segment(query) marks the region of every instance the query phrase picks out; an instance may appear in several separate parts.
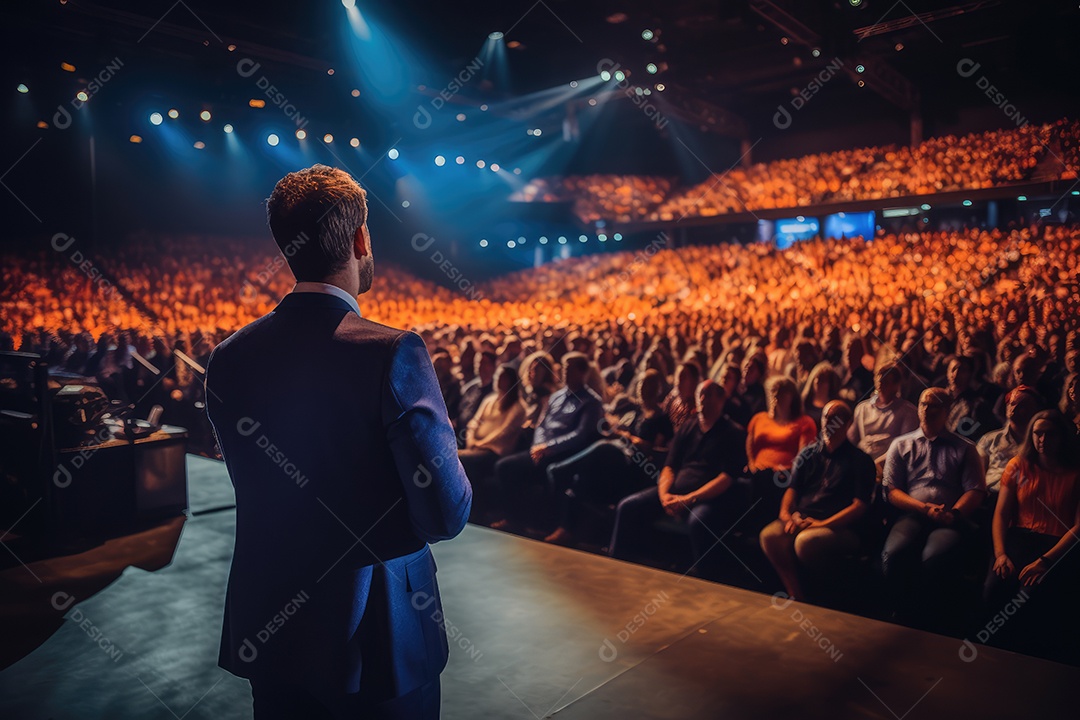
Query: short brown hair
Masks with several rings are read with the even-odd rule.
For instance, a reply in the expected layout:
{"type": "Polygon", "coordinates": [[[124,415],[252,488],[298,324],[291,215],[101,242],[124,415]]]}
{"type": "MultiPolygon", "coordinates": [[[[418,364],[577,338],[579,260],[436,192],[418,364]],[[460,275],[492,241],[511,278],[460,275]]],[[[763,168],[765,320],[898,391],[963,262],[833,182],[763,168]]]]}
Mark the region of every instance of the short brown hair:
{"type": "Polygon", "coordinates": [[[366,192],[347,172],[316,163],[312,167],[288,174],[277,183],[267,203],[268,223],[277,244],[298,281],[320,280],[343,268],[349,262],[357,230],[367,222],[366,192]]]}

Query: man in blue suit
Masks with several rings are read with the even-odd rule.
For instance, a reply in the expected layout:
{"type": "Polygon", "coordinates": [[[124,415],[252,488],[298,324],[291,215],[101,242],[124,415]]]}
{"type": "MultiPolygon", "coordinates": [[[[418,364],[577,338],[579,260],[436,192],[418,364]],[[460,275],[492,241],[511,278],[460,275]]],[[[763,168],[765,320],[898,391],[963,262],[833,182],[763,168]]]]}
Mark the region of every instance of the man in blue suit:
{"type": "Polygon", "coordinates": [[[372,288],[373,264],[365,192],[346,172],[317,165],[283,177],[267,202],[272,234],[298,282],[271,313],[243,327],[213,350],[206,371],[207,409],[236,493],[236,539],[226,599],[219,665],[251,682],[256,718],[438,718],[440,699],[439,675],[447,662],[448,647],[430,543],[453,538],[465,527],[473,492],[457,457],[456,440],[427,350],[420,336],[363,319],[356,297],[372,288]]]}

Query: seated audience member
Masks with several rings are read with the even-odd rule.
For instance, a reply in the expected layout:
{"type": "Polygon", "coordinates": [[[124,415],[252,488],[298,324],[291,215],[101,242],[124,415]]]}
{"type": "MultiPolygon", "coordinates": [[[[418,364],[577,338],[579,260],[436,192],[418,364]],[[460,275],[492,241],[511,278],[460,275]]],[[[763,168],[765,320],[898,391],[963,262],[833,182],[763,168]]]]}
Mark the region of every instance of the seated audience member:
{"type": "Polygon", "coordinates": [[[867,369],[864,363],[865,349],[865,344],[862,338],[857,335],[851,335],[846,342],[844,350],[844,360],[841,375],[841,397],[853,404],[861,402],[874,387],[874,373],[867,369]]]}
{"type": "Polygon", "coordinates": [[[742,397],[750,417],[767,409],[767,404],[764,383],[767,372],[767,358],[764,351],[758,350],[747,355],[743,362],[742,369],[742,397]]]}
{"type": "Polygon", "coordinates": [[[805,387],[810,374],[819,361],[819,348],[811,339],[803,338],[796,343],[794,353],[794,359],[783,372],[794,381],[798,389],[805,387]]]}
{"type": "Polygon", "coordinates": [[[952,399],[947,425],[948,430],[975,442],[984,434],[997,425],[988,396],[989,386],[985,384],[977,390],[975,386],[974,360],[964,355],[955,355],[948,361],[946,377],[946,388],[952,399]]]}
{"type": "Polygon", "coordinates": [[[740,391],[742,372],[739,366],[731,362],[723,364],[712,379],[724,387],[726,399],[725,414],[743,428],[747,426],[752,416],[749,406],[740,391]]]}
{"type": "Polygon", "coordinates": [[[803,407],[804,413],[813,419],[816,425],[820,426],[823,408],[832,400],[840,399],[840,378],[833,365],[825,360],[815,365],[804,387],[802,394],[803,407]]]}
{"type": "Polygon", "coordinates": [[[1018,623],[994,638],[994,643],[1064,661],[1077,657],[1075,645],[1064,628],[1073,622],[1075,594],[1080,576],[1080,555],[1071,552],[1080,535],[1080,471],[1077,460],[1077,437],[1069,422],[1056,410],[1037,412],[1028,425],[1018,455],[1008,463],[1002,477],[993,523],[994,564],[987,577],[985,592],[988,613],[996,614],[1023,591],[1025,605],[1010,623],[1018,623]],[[1027,605],[1029,595],[1033,605],[1027,605]]]}
{"type": "Polygon", "coordinates": [[[977,449],[984,462],[987,489],[991,506],[996,501],[999,490],[999,483],[1006,466],[1017,454],[1031,418],[1041,410],[1041,398],[1033,388],[1022,384],[1007,393],[1005,406],[1006,424],[1001,429],[989,432],[981,438],[977,444],[977,449]]]}
{"type": "Polygon", "coordinates": [[[478,410],[483,399],[492,391],[494,374],[496,367],[496,355],[493,351],[487,350],[475,354],[473,362],[475,377],[463,385],[459,405],[459,412],[457,426],[459,433],[459,437],[464,437],[463,429],[468,427],[469,423],[478,410]]]}
{"type": "Polygon", "coordinates": [[[496,370],[494,380],[495,391],[488,394],[482,401],[478,410],[469,423],[466,431],[465,448],[459,451],[459,458],[474,488],[473,517],[480,517],[484,511],[491,510],[488,494],[483,492],[498,460],[514,452],[525,421],[525,409],[520,400],[520,385],[517,381],[514,369],[506,363],[496,370]]]}
{"type": "Polygon", "coordinates": [[[1069,374],[1066,378],[1063,384],[1062,393],[1059,405],[1059,409],[1063,414],[1073,425],[1076,430],[1080,433],[1080,386],[1080,374],[1074,372],[1069,374]]]}
{"type": "MultiPolygon", "coordinates": [[[[495,472],[505,503],[503,509],[517,520],[522,517],[533,486],[546,484],[546,470],[552,463],[563,460],[588,446],[600,438],[603,415],[603,401],[586,383],[592,363],[582,353],[570,352],[563,356],[564,387],[552,393],[536,427],[531,446],[527,451],[513,454],[496,461],[495,472]]],[[[539,520],[533,512],[533,520],[539,520]]]]}
{"type": "Polygon", "coordinates": [[[675,378],[675,386],[671,390],[663,404],[663,409],[676,431],[686,421],[694,417],[695,411],[695,392],[701,380],[701,368],[694,362],[681,362],[677,368],[675,378]]]}
{"type": "Polygon", "coordinates": [[[766,383],[768,409],[754,416],[747,427],[746,453],[748,460],[748,469],[752,476],[755,497],[761,500],[757,517],[769,523],[778,513],[780,500],[788,485],[789,473],[796,456],[802,448],[814,441],[817,435],[817,427],[813,420],[803,413],[802,402],[794,381],[787,377],[777,375],[766,383]]]}
{"type": "MultiPolygon", "coordinates": [[[[886,497],[899,514],[889,529],[881,555],[882,565],[890,598],[898,617],[911,620],[929,619],[928,608],[938,611],[954,591],[966,543],[975,534],[970,518],[983,502],[986,490],[981,460],[973,443],[947,429],[951,400],[949,392],[942,388],[925,389],[919,403],[920,428],[895,439],[887,452],[883,481],[886,497]]],[[[940,622],[950,619],[938,612],[940,622]]]]}
{"type": "Polygon", "coordinates": [[[827,403],[822,416],[823,422],[819,440],[800,451],[792,468],[791,482],[782,499],[779,516],[759,534],[761,547],[779,575],[789,596],[797,600],[806,600],[802,575],[834,577],[846,556],[859,550],[859,538],[855,527],[868,508],[875,479],[875,467],[871,457],[848,441],[847,432],[852,422],[852,411],[846,403],[838,400],[827,403]]]}
{"type": "MultiPolygon", "coordinates": [[[[550,397],[559,387],[558,379],[555,373],[555,361],[547,352],[537,351],[522,360],[519,367],[520,381],[526,391],[522,399],[526,410],[526,418],[525,427],[530,430],[534,430],[540,418],[547,407],[550,397]]],[[[512,363],[505,363],[512,367],[512,363]]]]}
{"type": "Polygon", "coordinates": [[[746,503],[733,497],[732,488],[745,462],[743,451],[746,434],[724,414],[725,395],[722,387],[710,380],[701,384],[697,394],[697,417],[678,428],[656,486],[626,497],[619,503],[609,551],[612,557],[627,558],[639,556],[646,543],[651,523],[665,514],[688,522],[695,567],[715,543],[717,538],[728,532],[744,510],[746,503]]]}
{"type": "Polygon", "coordinates": [[[674,432],[670,422],[659,406],[663,388],[663,379],[658,371],[650,369],[643,376],[637,390],[637,410],[628,414],[634,418],[625,424],[615,417],[610,438],[598,441],[579,453],[549,466],[547,470],[549,486],[556,501],[561,504],[560,525],[544,541],[572,545],[576,531],[578,503],[583,500],[594,502],[613,502],[656,482],[674,432]]]}
{"type": "Polygon", "coordinates": [[[883,468],[886,454],[894,438],[914,431],[919,425],[917,407],[900,396],[902,373],[898,365],[891,363],[886,363],[878,366],[874,375],[875,394],[870,398],[861,402],[855,407],[853,421],[847,435],[853,444],[871,456],[879,468],[883,468]]]}

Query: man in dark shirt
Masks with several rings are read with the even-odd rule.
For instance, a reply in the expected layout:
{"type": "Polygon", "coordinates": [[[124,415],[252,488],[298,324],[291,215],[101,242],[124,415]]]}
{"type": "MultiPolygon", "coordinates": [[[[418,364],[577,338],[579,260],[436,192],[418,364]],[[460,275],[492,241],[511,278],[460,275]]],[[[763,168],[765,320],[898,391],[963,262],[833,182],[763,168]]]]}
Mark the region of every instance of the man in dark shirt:
{"type": "Polygon", "coordinates": [[[845,402],[837,400],[827,403],[822,412],[822,428],[818,441],[804,448],[795,459],[791,475],[791,482],[782,499],[779,518],[763,529],[760,535],[761,547],[779,575],[789,596],[804,601],[805,595],[801,575],[820,575],[836,568],[844,556],[857,550],[860,542],[854,527],[868,509],[876,473],[873,459],[850,442],[847,435],[854,414],[845,402]]]}
{"type": "Polygon", "coordinates": [[[707,379],[699,385],[697,392],[697,417],[687,421],[677,430],[657,486],[626,497],[619,503],[609,552],[611,556],[626,559],[638,551],[651,523],[665,513],[676,519],[686,519],[689,527],[695,567],[729,529],[744,508],[730,491],[745,464],[746,435],[724,412],[726,396],[723,386],[707,379]]]}

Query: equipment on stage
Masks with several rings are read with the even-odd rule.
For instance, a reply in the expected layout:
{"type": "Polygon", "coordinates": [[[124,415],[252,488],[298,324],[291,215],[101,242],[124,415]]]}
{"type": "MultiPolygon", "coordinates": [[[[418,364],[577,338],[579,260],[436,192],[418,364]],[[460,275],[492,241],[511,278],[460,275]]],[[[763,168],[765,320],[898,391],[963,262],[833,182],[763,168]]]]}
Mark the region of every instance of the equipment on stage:
{"type": "Polygon", "coordinates": [[[186,429],[161,424],[162,408],[155,404],[146,420],[130,417],[136,406],[109,400],[94,379],[62,372],[50,373],[40,356],[28,353],[0,352],[0,520],[11,523],[18,519],[20,534],[48,532],[52,537],[114,532],[147,520],[182,513],[187,507],[186,464],[186,429]]]}

